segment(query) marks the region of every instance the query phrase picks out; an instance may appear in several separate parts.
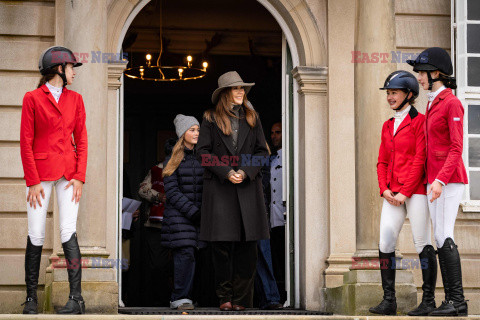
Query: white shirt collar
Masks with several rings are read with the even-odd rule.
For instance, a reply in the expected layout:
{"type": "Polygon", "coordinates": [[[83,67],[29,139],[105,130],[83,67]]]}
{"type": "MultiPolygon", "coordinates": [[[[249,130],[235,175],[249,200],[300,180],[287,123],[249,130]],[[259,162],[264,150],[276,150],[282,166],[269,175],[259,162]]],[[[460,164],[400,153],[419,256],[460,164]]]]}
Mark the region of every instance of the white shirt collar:
{"type": "Polygon", "coordinates": [[[431,92],[427,94],[428,100],[430,102],[432,102],[438,95],[439,94],[444,90],[447,88],[443,85],[441,87],[434,92],[431,92]]]}
{"type": "Polygon", "coordinates": [[[63,91],[63,87],[59,87],[61,88],[52,85],[48,82],[46,82],[46,85],[51,92],[60,93],[63,91]]]}
{"type": "Polygon", "coordinates": [[[399,111],[396,111],[394,115],[394,118],[397,119],[404,119],[409,112],[411,108],[411,105],[408,106],[408,107],[403,110],[399,111]]]}

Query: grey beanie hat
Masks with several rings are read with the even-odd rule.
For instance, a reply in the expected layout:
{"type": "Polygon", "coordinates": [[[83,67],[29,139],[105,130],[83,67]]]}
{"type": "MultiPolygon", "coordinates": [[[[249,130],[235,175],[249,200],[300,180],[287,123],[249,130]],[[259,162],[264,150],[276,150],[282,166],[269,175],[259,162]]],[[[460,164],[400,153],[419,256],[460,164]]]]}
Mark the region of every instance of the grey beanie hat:
{"type": "Polygon", "coordinates": [[[175,117],[174,122],[176,133],[179,139],[188,129],[195,125],[201,126],[200,125],[198,121],[195,117],[191,116],[186,116],[182,114],[179,114],[175,117]]]}

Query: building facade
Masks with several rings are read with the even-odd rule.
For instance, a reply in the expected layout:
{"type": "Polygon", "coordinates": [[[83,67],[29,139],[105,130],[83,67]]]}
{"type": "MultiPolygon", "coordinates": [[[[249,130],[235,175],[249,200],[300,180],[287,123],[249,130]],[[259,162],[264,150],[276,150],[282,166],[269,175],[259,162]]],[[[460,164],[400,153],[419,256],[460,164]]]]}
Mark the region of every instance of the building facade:
{"type": "MultiPolygon", "coordinates": [[[[376,162],[382,123],[392,115],[385,103],[384,94],[378,90],[389,73],[398,69],[411,70],[404,60],[430,46],[438,46],[457,53],[456,73],[459,78],[459,96],[474,116],[480,100],[475,79],[470,82],[468,70],[478,66],[475,48],[470,51],[468,25],[480,17],[466,15],[468,5],[475,6],[472,0],[258,0],[271,14],[281,27],[292,56],[292,68],[287,71],[293,79],[293,89],[290,95],[293,103],[294,123],[287,133],[295,142],[293,170],[296,178],[293,192],[295,221],[294,225],[295,259],[291,305],[312,310],[364,313],[360,305],[351,310],[338,311],[339,306],[353,297],[330,291],[353,284],[373,290],[369,302],[373,305],[381,295],[380,277],[366,282],[350,277],[353,258],[372,259],[379,256],[377,250],[381,203],[376,178],[376,162]]],[[[27,231],[25,192],[19,142],[22,95],[36,87],[39,77],[37,64],[39,55],[46,47],[63,45],[79,52],[118,53],[130,23],[149,0],[26,0],[22,1],[0,1],[0,169],[0,313],[17,313],[25,298],[23,265],[27,231]]],[[[127,62],[106,60],[105,63],[86,63],[72,88],[83,95],[86,107],[89,150],[87,177],[77,225],[82,255],[92,259],[85,266],[82,285],[89,312],[116,313],[118,305],[118,269],[115,264],[93,265],[91,261],[100,258],[119,259],[119,201],[122,148],[119,142],[122,96],[122,74],[127,62]]],[[[480,244],[480,223],[477,169],[479,158],[476,130],[467,131],[465,148],[471,183],[459,212],[455,234],[462,257],[464,287],[472,314],[480,314],[480,244]]],[[[59,235],[58,209],[51,204],[47,218],[46,240],[41,263],[39,298],[46,311],[64,303],[68,286],[66,270],[55,266],[55,261],[63,256],[59,235]]],[[[398,247],[399,253],[405,258],[417,258],[407,221],[402,231],[398,247]]],[[[406,270],[405,288],[421,296],[421,273],[419,269],[406,270]]],[[[425,111],[426,97],[424,92],[416,102],[420,113],[425,111]]],[[[443,292],[439,276],[436,297],[441,302],[443,292]]]]}

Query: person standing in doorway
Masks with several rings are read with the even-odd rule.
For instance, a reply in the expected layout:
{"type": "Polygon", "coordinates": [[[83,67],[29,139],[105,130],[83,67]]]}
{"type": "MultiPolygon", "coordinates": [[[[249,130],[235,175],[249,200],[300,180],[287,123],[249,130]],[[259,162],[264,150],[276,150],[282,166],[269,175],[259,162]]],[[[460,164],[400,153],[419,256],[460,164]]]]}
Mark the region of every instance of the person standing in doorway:
{"type": "Polygon", "coordinates": [[[414,60],[410,60],[406,62],[413,66],[413,71],[418,72],[418,81],[424,90],[429,90],[425,126],[427,149],[426,167],[428,204],[432,221],[445,294],[445,299],[440,306],[428,315],[433,316],[468,316],[468,306],[465,299],[462,281],[461,262],[457,246],[454,241],[454,227],[460,203],[462,199],[465,186],[468,182],[467,173],[462,159],[464,109],[459,99],[453,94],[452,89],[456,89],[456,80],[452,76],[453,68],[450,56],[443,48],[433,47],[425,50],[414,60]]]}
{"type": "Polygon", "coordinates": [[[58,203],[61,241],[67,264],[68,279],[70,287],[69,301],[57,312],[61,314],[85,314],[85,303],[81,294],[81,256],[77,238],[76,227],[79,204],[85,179],[87,162],[87,144],[86,114],[82,96],[66,87],[72,84],[76,73],[73,68],[80,66],[71,50],[60,46],[47,48],[41,55],[39,61],[39,69],[42,76],[37,89],[26,94],[23,100],[21,121],[20,140],[21,157],[27,186],[26,191],[28,226],[28,233],[25,260],[25,278],[27,290],[27,297],[23,311],[24,314],[36,314],[38,306],[37,289],[41,256],[45,237],[46,216],[52,191],[55,187],[58,203]]]}
{"type": "Polygon", "coordinates": [[[271,196],[270,203],[270,217],[271,237],[270,242],[272,253],[272,261],[274,273],[278,286],[281,297],[281,302],[286,301],[285,280],[285,235],[286,213],[286,207],[283,200],[283,174],[282,159],[283,155],[282,150],[282,122],[276,122],[271,129],[271,137],[272,153],[270,163],[270,191],[271,196]]]}
{"type": "Polygon", "coordinates": [[[177,135],[179,139],[173,148],[172,155],[165,159],[163,173],[166,198],[166,207],[164,213],[163,225],[161,229],[161,237],[162,245],[172,250],[174,265],[174,286],[171,297],[170,309],[188,310],[195,309],[191,298],[195,271],[195,249],[199,247],[198,236],[198,225],[200,221],[204,170],[196,158],[195,146],[198,142],[199,130],[199,122],[193,117],[179,114],[175,117],[174,122],[177,135]]]}
{"type": "MultiPolygon", "coordinates": [[[[270,240],[268,239],[257,240],[258,259],[257,262],[257,274],[255,278],[255,292],[258,299],[259,307],[262,309],[275,310],[283,309],[283,306],[280,302],[280,296],[272,264],[272,258],[270,240]]],[[[261,171],[262,175],[262,183],[266,209],[267,207],[267,215],[269,212],[271,195],[270,184],[270,160],[269,163],[264,166],[261,171]]]]}
{"type": "Polygon", "coordinates": [[[399,70],[392,73],[388,76],[381,90],[386,90],[388,103],[391,109],[395,111],[394,116],[385,122],[382,128],[381,141],[377,166],[377,172],[380,191],[380,195],[384,198],[381,215],[379,248],[380,270],[384,295],[380,304],[369,309],[371,313],[386,315],[397,315],[397,306],[395,294],[395,277],[396,273],[395,258],[395,246],[407,214],[411,225],[414,245],[422,265],[423,289],[422,303],[415,309],[407,314],[413,316],[426,316],[435,308],[435,300],[434,296],[437,272],[437,264],[435,251],[431,243],[431,225],[427,202],[424,171],[425,155],[424,115],[418,112],[413,104],[419,93],[419,85],[414,75],[406,71],[399,70]]]}
{"type": "Polygon", "coordinates": [[[218,87],[212,95],[212,102],[217,108],[206,111],[202,122],[197,150],[199,159],[205,169],[202,208],[200,239],[211,242],[217,294],[222,311],[236,310],[241,311],[253,305],[253,288],[257,258],[257,240],[268,239],[269,233],[260,172],[263,160],[268,159],[268,150],[259,116],[245,96],[255,83],[245,83],[237,72],[231,70],[218,78],[218,87]]]}
{"type": "MultiPolygon", "coordinates": [[[[163,218],[166,202],[163,177],[162,176],[164,166],[163,161],[151,167],[147,175],[140,184],[138,194],[146,202],[145,211],[144,233],[145,245],[145,255],[142,261],[143,266],[142,273],[144,281],[142,286],[143,300],[146,306],[161,307],[169,306],[171,297],[171,287],[164,283],[170,284],[173,277],[173,265],[169,248],[164,247],[161,243],[161,230],[163,222],[163,218]]],[[[164,149],[166,157],[170,156],[178,138],[170,138],[165,142],[164,149]]]]}

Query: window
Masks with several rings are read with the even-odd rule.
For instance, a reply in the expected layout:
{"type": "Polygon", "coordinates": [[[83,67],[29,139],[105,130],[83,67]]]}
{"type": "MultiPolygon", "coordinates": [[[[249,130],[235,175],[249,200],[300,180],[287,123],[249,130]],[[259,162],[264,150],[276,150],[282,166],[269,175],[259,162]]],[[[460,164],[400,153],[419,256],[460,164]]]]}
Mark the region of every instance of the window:
{"type": "Polygon", "coordinates": [[[462,206],[464,211],[469,211],[480,212],[480,0],[452,0],[452,31],[452,43],[455,47],[455,69],[458,87],[456,94],[463,104],[465,109],[464,128],[464,160],[467,170],[469,178],[469,183],[462,206]]]}

